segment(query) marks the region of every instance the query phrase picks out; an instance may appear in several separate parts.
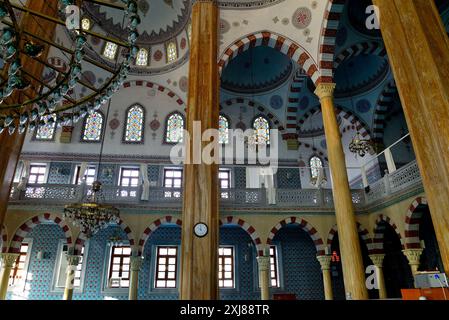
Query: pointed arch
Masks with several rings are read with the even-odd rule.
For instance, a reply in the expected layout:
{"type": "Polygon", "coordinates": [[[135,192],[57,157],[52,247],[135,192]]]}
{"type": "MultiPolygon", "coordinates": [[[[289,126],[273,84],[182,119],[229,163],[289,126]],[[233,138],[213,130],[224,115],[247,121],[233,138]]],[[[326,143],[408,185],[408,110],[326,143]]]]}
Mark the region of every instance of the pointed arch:
{"type": "Polygon", "coordinates": [[[180,111],[175,111],[169,114],[168,114],[165,120],[164,143],[171,144],[175,144],[183,141],[184,137],[183,136],[183,131],[186,127],[186,122],[185,117],[180,111]]]}
{"type": "Polygon", "coordinates": [[[52,222],[59,226],[63,230],[68,245],[70,246],[72,243],[72,235],[71,230],[64,220],[55,214],[46,213],[40,216],[35,216],[31,218],[24,223],[20,226],[19,226],[14,235],[11,239],[9,247],[8,252],[12,253],[16,253],[20,252],[20,247],[23,241],[32,229],[38,225],[44,222],[52,222]]]}
{"type": "MultiPolygon", "coordinates": [[[[362,226],[358,221],[357,223],[358,233],[361,238],[367,247],[368,251],[368,254],[372,254],[374,253],[373,248],[373,242],[369,235],[369,233],[367,229],[362,226]]],[[[334,238],[338,231],[336,223],[331,229],[328,234],[327,241],[327,245],[329,252],[331,252],[331,248],[332,242],[334,238]]]]}
{"type": "Polygon", "coordinates": [[[142,105],[138,103],[134,103],[126,109],[125,114],[125,127],[123,131],[123,143],[131,143],[140,144],[144,142],[145,121],[146,111],[142,105]]]}
{"type": "Polygon", "coordinates": [[[391,226],[395,231],[401,243],[402,249],[405,249],[402,236],[401,235],[396,225],[389,217],[382,214],[381,214],[376,218],[376,223],[374,229],[374,236],[372,240],[373,243],[372,248],[373,253],[377,254],[380,253],[384,253],[384,233],[385,227],[381,225],[383,221],[384,222],[391,226]]]}
{"type": "Polygon", "coordinates": [[[87,115],[84,119],[81,136],[81,142],[101,142],[105,129],[105,118],[103,113],[99,110],[87,115]]]}
{"type": "Polygon", "coordinates": [[[271,244],[277,232],[283,227],[289,224],[299,225],[300,228],[309,234],[315,245],[316,250],[318,255],[325,255],[325,246],[322,239],[313,225],[306,221],[306,220],[294,217],[290,217],[280,221],[277,225],[272,228],[269,235],[267,239],[267,244],[271,244]]]}
{"type": "Polygon", "coordinates": [[[405,232],[404,245],[406,249],[417,248],[421,248],[421,245],[419,237],[419,229],[422,216],[422,212],[416,209],[421,205],[428,205],[428,200],[424,197],[417,197],[410,205],[407,211],[405,219],[405,232]]]}
{"type": "Polygon", "coordinates": [[[350,58],[364,54],[365,55],[374,55],[385,58],[387,56],[387,52],[385,47],[383,43],[376,41],[363,41],[365,42],[360,42],[352,45],[346,48],[339,53],[336,57],[334,63],[334,71],[345,61],[350,59],[350,58]]]}
{"type": "Polygon", "coordinates": [[[147,241],[151,234],[155,232],[160,226],[170,224],[175,224],[181,227],[183,222],[179,219],[172,216],[166,216],[161,218],[160,218],[151,223],[143,232],[139,240],[139,242],[137,246],[137,251],[139,256],[141,256],[145,247],[145,245],[147,241]]]}
{"type": "Polygon", "coordinates": [[[397,89],[394,79],[387,83],[382,91],[379,96],[374,110],[373,123],[372,127],[373,129],[373,140],[378,143],[383,143],[383,137],[385,126],[385,115],[389,109],[393,107],[394,99],[397,89]]]}
{"type": "Polygon", "coordinates": [[[244,230],[246,231],[253,241],[256,247],[256,251],[258,256],[263,256],[264,254],[262,242],[255,228],[251,225],[244,221],[244,220],[237,217],[232,216],[228,216],[224,218],[221,218],[219,222],[220,226],[225,225],[234,225],[239,226],[244,230]]]}

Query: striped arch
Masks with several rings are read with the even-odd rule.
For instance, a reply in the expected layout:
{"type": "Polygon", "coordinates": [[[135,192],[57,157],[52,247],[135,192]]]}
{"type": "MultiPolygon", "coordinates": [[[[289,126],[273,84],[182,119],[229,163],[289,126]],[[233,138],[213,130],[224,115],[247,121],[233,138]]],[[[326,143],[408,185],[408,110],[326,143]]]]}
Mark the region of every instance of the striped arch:
{"type": "Polygon", "coordinates": [[[357,43],[345,49],[336,56],[334,63],[334,70],[336,70],[340,64],[341,64],[345,61],[350,59],[350,58],[364,54],[367,55],[375,55],[381,57],[386,57],[387,53],[386,49],[382,43],[374,41],[364,42],[357,43]]]}
{"type": "Polygon", "coordinates": [[[303,219],[299,219],[295,217],[290,217],[281,221],[275,226],[271,230],[269,235],[267,239],[267,244],[270,245],[276,234],[281,228],[289,224],[296,224],[300,226],[300,228],[307,232],[310,236],[314,242],[316,249],[318,255],[325,255],[325,246],[322,239],[319,235],[316,229],[310,223],[303,219]]]}
{"type": "Polygon", "coordinates": [[[327,7],[323,18],[323,22],[320,39],[319,48],[319,66],[321,73],[325,81],[321,82],[332,82],[333,76],[333,68],[337,34],[344,9],[345,1],[347,0],[328,0],[327,7]]]}
{"type": "Polygon", "coordinates": [[[420,223],[422,216],[422,212],[415,212],[417,208],[421,205],[427,205],[428,203],[426,197],[417,197],[411,204],[408,209],[405,220],[405,239],[404,244],[406,249],[415,248],[421,248],[421,245],[419,237],[419,231],[420,223]]]}
{"type": "Polygon", "coordinates": [[[385,115],[389,109],[393,107],[394,97],[397,91],[397,88],[394,80],[392,80],[386,84],[379,97],[377,101],[374,113],[373,120],[373,140],[379,143],[382,143],[385,126],[385,115]]]}
{"type": "Polygon", "coordinates": [[[225,106],[231,106],[237,104],[241,104],[253,107],[259,112],[266,116],[273,126],[278,129],[284,139],[285,134],[286,134],[284,125],[283,124],[276,115],[271,112],[260,103],[250,99],[246,98],[238,97],[240,98],[235,98],[229,99],[220,103],[219,109],[222,111],[225,106]]]}
{"type": "Polygon", "coordinates": [[[307,80],[306,75],[303,69],[298,69],[293,78],[289,89],[287,105],[286,112],[286,126],[288,133],[288,138],[291,139],[298,138],[297,129],[298,131],[297,119],[299,102],[299,98],[301,91],[305,84],[307,80]]]}
{"type": "Polygon", "coordinates": [[[138,255],[141,256],[143,252],[146,242],[151,234],[162,225],[167,224],[175,224],[179,226],[183,225],[182,224],[182,221],[172,216],[166,216],[156,220],[149,226],[145,229],[141,236],[139,240],[138,247],[138,255]]]}
{"type": "Polygon", "coordinates": [[[2,253],[6,253],[7,252],[8,242],[7,242],[8,240],[7,233],[6,229],[4,225],[2,225],[2,227],[0,231],[0,233],[2,244],[1,251],[2,253]]]}
{"type": "Polygon", "coordinates": [[[30,219],[21,225],[16,231],[14,235],[11,239],[11,242],[8,251],[11,253],[19,253],[23,241],[32,229],[38,225],[44,222],[51,221],[60,226],[64,233],[68,245],[72,244],[72,236],[71,231],[69,227],[63,219],[54,214],[46,213],[40,216],[35,216],[30,219]]]}
{"type": "Polygon", "coordinates": [[[325,153],[314,146],[309,144],[310,143],[299,142],[299,147],[303,146],[305,148],[311,149],[315,154],[323,158],[327,162],[329,161],[328,158],[325,153]]]}
{"type": "MultiPolygon", "coordinates": [[[[362,226],[358,221],[357,223],[358,233],[361,238],[366,245],[368,250],[368,254],[373,254],[373,242],[369,235],[369,233],[367,229],[362,226]]],[[[337,225],[335,224],[330,231],[327,238],[327,247],[329,251],[330,253],[331,251],[331,245],[336,233],[338,232],[337,225]]]]}
{"type": "MultiPolygon", "coordinates": [[[[128,225],[127,225],[121,218],[117,224],[126,234],[130,245],[132,248],[135,244],[135,240],[132,231],[128,225]]],[[[87,239],[87,237],[85,233],[81,232],[78,237],[75,244],[75,250],[76,254],[77,254],[81,253],[82,248],[84,245],[87,239]]]]}
{"type": "MultiPolygon", "coordinates": [[[[360,134],[364,138],[371,139],[371,134],[365,123],[355,114],[353,112],[344,110],[341,106],[335,106],[337,116],[340,116],[348,121],[355,126],[355,128],[360,134]]],[[[298,121],[298,128],[304,124],[306,120],[316,113],[321,109],[320,105],[309,109],[298,121]]]]}
{"type": "Polygon", "coordinates": [[[396,225],[396,224],[391,221],[390,217],[380,214],[376,220],[376,225],[374,229],[374,237],[372,240],[373,244],[372,249],[373,247],[373,253],[377,254],[384,253],[384,236],[385,226],[380,225],[383,222],[385,222],[391,226],[395,231],[401,243],[402,249],[404,249],[404,246],[403,239],[396,225]]]}
{"type": "Polygon", "coordinates": [[[149,81],[141,80],[130,80],[132,81],[128,81],[123,84],[123,88],[140,87],[153,88],[156,90],[166,94],[169,97],[178,105],[185,108],[187,106],[186,105],[182,99],[175,93],[169,89],[165,87],[155,83],[149,81]]]}
{"type": "Polygon", "coordinates": [[[227,218],[222,218],[219,222],[220,226],[225,225],[235,225],[239,226],[246,231],[253,241],[256,247],[257,255],[259,256],[263,256],[264,252],[262,242],[255,228],[243,220],[237,217],[229,216],[225,217],[227,218]]]}
{"type": "Polygon", "coordinates": [[[264,46],[270,47],[286,55],[299,64],[299,66],[305,70],[307,74],[315,84],[329,80],[325,77],[321,77],[318,67],[316,63],[308,52],[302,47],[291,40],[280,35],[269,31],[260,31],[243,37],[238,40],[225,49],[218,63],[219,71],[220,75],[229,62],[239,54],[253,47],[264,46]]]}

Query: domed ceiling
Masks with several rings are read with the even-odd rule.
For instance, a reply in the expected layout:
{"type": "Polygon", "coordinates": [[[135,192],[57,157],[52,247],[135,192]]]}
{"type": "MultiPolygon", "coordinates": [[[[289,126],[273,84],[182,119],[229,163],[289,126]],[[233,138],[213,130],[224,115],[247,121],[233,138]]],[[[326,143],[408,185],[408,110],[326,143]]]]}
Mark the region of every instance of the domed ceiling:
{"type": "Polygon", "coordinates": [[[293,65],[290,58],[274,49],[269,47],[259,46],[248,50],[240,54],[229,63],[223,71],[221,79],[221,87],[226,90],[241,93],[259,93],[268,91],[277,88],[289,78],[293,69],[293,65]]]}
{"type": "MultiPolygon", "coordinates": [[[[141,23],[138,27],[139,36],[137,44],[144,45],[160,43],[169,40],[181,32],[189,21],[190,15],[191,0],[159,0],[155,1],[145,0],[137,0],[138,8],[141,19],[141,23]]],[[[106,31],[125,39],[128,35],[127,30],[122,28],[123,18],[123,12],[116,9],[85,2],[85,7],[92,19],[106,31]]],[[[122,4],[121,0],[105,0],[105,2],[116,4],[122,4]]]]}
{"type": "Polygon", "coordinates": [[[349,59],[340,64],[335,72],[334,78],[337,85],[335,91],[335,97],[343,97],[351,95],[356,95],[370,90],[375,87],[384,80],[388,73],[389,69],[389,65],[387,59],[383,57],[372,55],[364,55],[362,54],[349,59]]]}
{"type": "Polygon", "coordinates": [[[284,1],[286,0],[218,0],[220,7],[225,8],[249,8],[262,7],[276,4],[284,1]]]}

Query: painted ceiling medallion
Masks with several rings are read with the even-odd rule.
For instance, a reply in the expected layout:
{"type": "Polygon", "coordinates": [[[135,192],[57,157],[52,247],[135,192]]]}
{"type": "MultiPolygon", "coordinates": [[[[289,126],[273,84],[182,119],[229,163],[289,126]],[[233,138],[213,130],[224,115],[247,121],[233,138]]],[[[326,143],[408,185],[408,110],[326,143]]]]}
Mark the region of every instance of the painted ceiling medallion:
{"type": "MultiPolygon", "coordinates": [[[[137,44],[140,45],[149,45],[161,43],[173,38],[179,34],[185,29],[190,17],[191,0],[169,0],[159,1],[140,0],[138,3],[138,11],[144,18],[137,29],[140,35],[137,44]]],[[[112,33],[123,39],[128,36],[126,28],[122,28],[122,23],[123,17],[117,13],[119,10],[86,2],[84,3],[86,10],[93,20],[104,30],[108,33],[112,33]]],[[[115,2],[111,0],[104,0],[107,2],[115,2]]]]}
{"type": "Polygon", "coordinates": [[[303,29],[307,28],[310,24],[312,20],[312,14],[311,10],[306,7],[302,7],[297,9],[293,15],[292,19],[292,23],[295,27],[299,29],[303,29]]]}

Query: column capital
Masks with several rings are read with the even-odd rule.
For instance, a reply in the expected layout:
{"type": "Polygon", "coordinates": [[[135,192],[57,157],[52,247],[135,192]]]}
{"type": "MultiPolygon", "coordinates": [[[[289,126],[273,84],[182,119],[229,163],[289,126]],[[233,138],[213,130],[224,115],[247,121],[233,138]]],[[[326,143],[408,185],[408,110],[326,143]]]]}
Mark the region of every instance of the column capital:
{"type": "Polygon", "coordinates": [[[383,266],[383,262],[385,257],[385,254],[371,254],[369,256],[372,261],[374,265],[380,268],[384,267],[383,266]]]}
{"type": "Polygon", "coordinates": [[[79,263],[81,258],[80,256],[76,255],[67,254],[66,257],[67,261],[69,266],[78,266],[79,263]]]}
{"type": "Polygon", "coordinates": [[[320,83],[316,88],[315,92],[313,93],[318,96],[320,100],[326,98],[333,98],[333,96],[336,85],[335,83],[320,83]]]}
{"type": "Polygon", "coordinates": [[[421,248],[415,248],[413,249],[408,249],[402,250],[403,254],[407,257],[408,260],[410,265],[419,265],[420,263],[420,258],[423,251],[423,249],[421,248]]]}
{"type": "Polygon", "coordinates": [[[330,270],[331,261],[332,257],[331,255],[318,255],[317,258],[321,266],[321,270],[323,271],[326,270],[330,270]]]}
{"type": "Polygon", "coordinates": [[[2,262],[3,266],[7,268],[11,268],[13,267],[15,262],[19,256],[19,254],[17,253],[1,253],[0,255],[2,262]]]}
{"type": "Polygon", "coordinates": [[[130,261],[130,265],[131,271],[140,271],[141,268],[143,263],[143,257],[141,256],[131,256],[130,261]]]}
{"type": "Polygon", "coordinates": [[[270,269],[270,257],[268,256],[260,256],[256,258],[259,266],[259,270],[262,271],[269,271],[270,269]]]}

